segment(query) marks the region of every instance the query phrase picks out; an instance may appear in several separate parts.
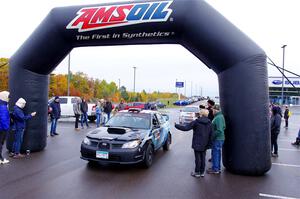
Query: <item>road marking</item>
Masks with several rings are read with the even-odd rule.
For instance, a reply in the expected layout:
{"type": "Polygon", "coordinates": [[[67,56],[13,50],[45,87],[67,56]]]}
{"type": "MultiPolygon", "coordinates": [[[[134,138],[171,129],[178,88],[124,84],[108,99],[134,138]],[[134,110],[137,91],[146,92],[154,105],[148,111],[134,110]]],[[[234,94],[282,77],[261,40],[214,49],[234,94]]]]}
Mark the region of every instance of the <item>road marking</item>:
{"type": "Polygon", "coordinates": [[[283,148],[279,148],[279,150],[284,151],[291,151],[300,152],[300,150],[298,149],[293,149],[283,148]]]}
{"type": "Polygon", "coordinates": [[[264,197],[270,198],[285,199],[300,199],[300,198],[290,197],[285,196],[273,195],[267,194],[259,193],[259,196],[264,197]]]}
{"type": "Polygon", "coordinates": [[[273,165],[282,166],[291,167],[300,168],[300,165],[284,164],[282,163],[272,163],[273,165]]]}

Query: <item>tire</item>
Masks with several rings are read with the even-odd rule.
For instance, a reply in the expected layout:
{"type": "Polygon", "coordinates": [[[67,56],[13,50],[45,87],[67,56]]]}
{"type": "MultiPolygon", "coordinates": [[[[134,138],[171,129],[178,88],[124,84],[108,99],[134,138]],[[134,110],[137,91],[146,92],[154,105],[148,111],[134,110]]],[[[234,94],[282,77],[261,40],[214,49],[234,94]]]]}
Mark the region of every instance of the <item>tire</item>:
{"type": "Polygon", "coordinates": [[[150,168],[153,162],[153,158],[154,152],[153,146],[149,143],[146,150],[145,154],[144,161],[143,163],[145,168],[150,168]]]}
{"type": "Polygon", "coordinates": [[[168,137],[163,146],[163,150],[165,151],[169,151],[171,142],[171,135],[172,134],[168,133],[168,137]]]}

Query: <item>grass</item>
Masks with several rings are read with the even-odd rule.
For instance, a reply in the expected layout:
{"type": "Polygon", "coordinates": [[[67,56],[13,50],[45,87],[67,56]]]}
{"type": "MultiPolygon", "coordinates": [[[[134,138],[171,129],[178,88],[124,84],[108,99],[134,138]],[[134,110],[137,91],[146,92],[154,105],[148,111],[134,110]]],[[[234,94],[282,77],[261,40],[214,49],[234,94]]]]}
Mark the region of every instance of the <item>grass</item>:
{"type": "Polygon", "coordinates": [[[161,98],[163,99],[159,99],[157,100],[165,104],[166,104],[166,108],[172,108],[179,107],[172,104],[174,103],[174,102],[178,100],[178,98],[161,98]],[[169,104],[168,106],[168,102],[169,100],[169,104]]]}

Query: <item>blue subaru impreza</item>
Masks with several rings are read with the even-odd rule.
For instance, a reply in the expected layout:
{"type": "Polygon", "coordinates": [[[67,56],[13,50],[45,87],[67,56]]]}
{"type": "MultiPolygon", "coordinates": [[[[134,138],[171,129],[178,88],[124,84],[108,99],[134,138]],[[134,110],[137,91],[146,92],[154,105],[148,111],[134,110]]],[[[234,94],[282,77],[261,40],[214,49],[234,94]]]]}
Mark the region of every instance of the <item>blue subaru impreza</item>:
{"type": "Polygon", "coordinates": [[[81,145],[81,158],[90,162],[90,163],[101,162],[126,164],[143,163],[147,168],[152,165],[154,152],[162,148],[166,151],[168,151],[172,140],[168,115],[162,114],[156,111],[135,109],[131,109],[119,112],[107,122],[105,126],[96,129],[88,133],[81,145]]]}

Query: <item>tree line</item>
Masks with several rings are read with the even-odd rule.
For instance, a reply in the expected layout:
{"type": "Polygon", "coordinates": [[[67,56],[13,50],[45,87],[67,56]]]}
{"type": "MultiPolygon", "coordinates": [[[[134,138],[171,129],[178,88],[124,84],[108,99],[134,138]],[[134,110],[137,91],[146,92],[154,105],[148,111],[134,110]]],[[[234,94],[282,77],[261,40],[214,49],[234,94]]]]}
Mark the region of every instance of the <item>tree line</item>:
{"type": "MultiPolygon", "coordinates": [[[[145,90],[135,93],[127,91],[126,87],[122,85],[119,89],[115,82],[109,82],[96,78],[92,78],[82,72],[70,73],[70,95],[84,97],[91,100],[96,99],[110,99],[114,102],[118,102],[122,99],[128,102],[137,101],[153,101],[164,98],[176,98],[176,93],[161,92],[157,91],[148,94],[145,90]]],[[[68,74],[50,74],[49,85],[49,97],[56,96],[63,96],[67,95],[67,90],[68,74]]],[[[8,76],[9,66],[7,58],[0,58],[0,90],[8,90],[8,76]]]]}

